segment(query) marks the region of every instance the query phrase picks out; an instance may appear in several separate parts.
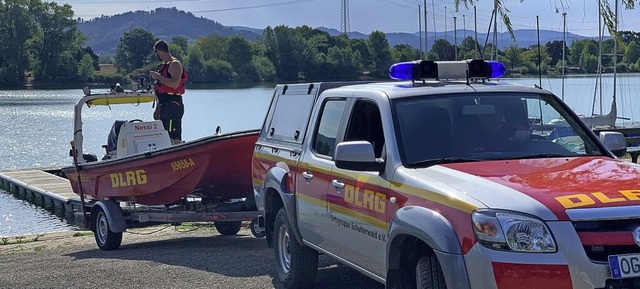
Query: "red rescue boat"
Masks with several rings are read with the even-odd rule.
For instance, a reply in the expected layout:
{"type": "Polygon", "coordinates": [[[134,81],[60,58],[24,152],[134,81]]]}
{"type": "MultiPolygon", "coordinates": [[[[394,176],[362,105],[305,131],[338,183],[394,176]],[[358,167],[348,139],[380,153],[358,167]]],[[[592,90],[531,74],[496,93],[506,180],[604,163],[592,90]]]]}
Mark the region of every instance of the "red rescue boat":
{"type": "Polygon", "coordinates": [[[86,93],[75,107],[74,139],[71,152],[76,154],[74,165],[62,169],[70,181],[74,192],[102,200],[129,201],[145,205],[161,205],[170,204],[180,200],[190,194],[195,194],[220,201],[249,197],[252,193],[250,164],[254,146],[257,139],[258,130],[243,131],[206,137],[173,146],[160,121],[116,121],[111,131],[104,159],[98,160],[95,156],[82,153],[82,130],[81,111],[84,106],[149,103],[156,99],[152,92],[115,92],[100,94],[86,93]]]}

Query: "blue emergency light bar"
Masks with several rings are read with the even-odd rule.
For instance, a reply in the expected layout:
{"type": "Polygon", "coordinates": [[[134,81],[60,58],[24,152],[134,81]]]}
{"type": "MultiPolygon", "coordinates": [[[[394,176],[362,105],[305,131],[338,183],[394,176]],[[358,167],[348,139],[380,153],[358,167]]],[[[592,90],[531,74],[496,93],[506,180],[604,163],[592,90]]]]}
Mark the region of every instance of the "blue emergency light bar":
{"type": "Polygon", "coordinates": [[[407,62],[397,63],[391,66],[389,70],[390,77],[397,80],[413,80],[436,79],[457,79],[480,78],[499,78],[505,75],[506,68],[502,63],[495,61],[486,61],[479,59],[474,60],[454,61],[440,61],[422,60],[407,62]]]}

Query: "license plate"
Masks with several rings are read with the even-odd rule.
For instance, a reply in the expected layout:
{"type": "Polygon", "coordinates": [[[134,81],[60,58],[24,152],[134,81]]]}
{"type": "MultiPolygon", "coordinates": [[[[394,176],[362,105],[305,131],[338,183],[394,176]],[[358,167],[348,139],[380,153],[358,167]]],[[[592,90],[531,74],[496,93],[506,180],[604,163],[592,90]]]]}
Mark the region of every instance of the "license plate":
{"type": "Polygon", "coordinates": [[[611,273],[613,278],[617,279],[622,278],[627,278],[640,276],[640,254],[629,254],[627,255],[613,255],[608,257],[610,266],[611,273]]]}

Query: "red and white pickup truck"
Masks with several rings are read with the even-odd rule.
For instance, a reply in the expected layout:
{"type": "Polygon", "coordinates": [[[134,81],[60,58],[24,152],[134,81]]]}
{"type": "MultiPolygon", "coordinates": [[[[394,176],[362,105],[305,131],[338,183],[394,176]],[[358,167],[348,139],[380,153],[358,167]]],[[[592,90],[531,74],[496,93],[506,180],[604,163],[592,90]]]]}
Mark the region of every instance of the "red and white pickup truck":
{"type": "Polygon", "coordinates": [[[420,61],[396,64],[390,68],[391,77],[405,80],[383,83],[318,83],[278,85],[256,145],[252,162],[253,184],[261,225],[266,230],[267,242],[275,250],[278,278],[287,288],[308,288],[315,282],[319,253],[330,256],[391,288],[640,288],[640,166],[617,158],[625,154],[626,144],[620,133],[602,133],[598,137],[557,97],[543,89],[490,81],[505,69],[498,63],[475,60],[451,62],[420,61]]]}

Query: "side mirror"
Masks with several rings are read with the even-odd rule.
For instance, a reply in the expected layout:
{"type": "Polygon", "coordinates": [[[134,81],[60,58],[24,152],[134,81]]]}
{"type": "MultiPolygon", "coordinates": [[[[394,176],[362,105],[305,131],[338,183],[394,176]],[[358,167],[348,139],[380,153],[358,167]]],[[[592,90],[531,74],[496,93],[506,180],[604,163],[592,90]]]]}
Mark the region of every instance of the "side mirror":
{"type": "Polygon", "coordinates": [[[372,144],[366,141],[350,141],[348,142],[342,142],[337,145],[334,156],[334,160],[337,167],[343,169],[359,171],[376,171],[380,172],[384,171],[385,162],[375,158],[374,150],[372,144]]]}
{"type": "Polygon", "coordinates": [[[622,157],[627,153],[627,149],[626,140],[623,134],[618,132],[605,131],[599,133],[599,137],[601,142],[612,152],[618,157],[622,157]]]}

